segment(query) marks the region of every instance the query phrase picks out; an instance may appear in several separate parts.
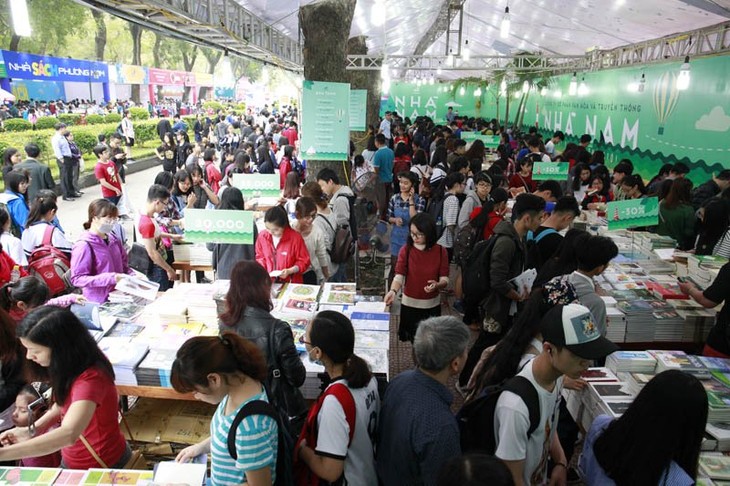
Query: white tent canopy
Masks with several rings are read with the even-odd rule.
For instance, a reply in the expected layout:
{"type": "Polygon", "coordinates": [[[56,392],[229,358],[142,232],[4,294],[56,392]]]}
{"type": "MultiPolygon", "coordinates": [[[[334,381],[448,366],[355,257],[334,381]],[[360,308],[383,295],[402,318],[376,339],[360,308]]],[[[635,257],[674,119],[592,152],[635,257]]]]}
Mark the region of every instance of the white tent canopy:
{"type": "MultiPolygon", "coordinates": [[[[509,55],[519,51],[527,51],[558,55],[583,55],[589,48],[610,49],[714,25],[730,19],[730,0],[466,0],[464,4],[464,23],[462,31],[472,55],[509,55]],[[509,6],[511,23],[510,34],[507,39],[500,38],[500,27],[506,6],[509,6]]],[[[370,55],[413,55],[420,41],[433,27],[441,11],[450,0],[358,0],[350,35],[367,35],[370,55]]],[[[292,1],[270,0],[236,0],[294,39],[298,38],[298,4],[292,1]]],[[[422,55],[446,55],[446,34],[442,32],[422,55]]],[[[458,18],[452,22],[451,29],[458,30],[458,18]]],[[[451,48],[456,52],[456,39],[452,39],[451,48]]],[[[301,0],[302,6],[317,0],[301,0]]],[[[464,74],[453,73],[451,77],[457,77],[464,74]]]]}

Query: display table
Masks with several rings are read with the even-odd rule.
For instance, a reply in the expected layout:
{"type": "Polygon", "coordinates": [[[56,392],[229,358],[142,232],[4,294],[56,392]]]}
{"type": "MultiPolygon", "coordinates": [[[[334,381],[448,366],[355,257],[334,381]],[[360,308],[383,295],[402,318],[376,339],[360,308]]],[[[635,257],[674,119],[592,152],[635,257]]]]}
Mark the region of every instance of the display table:
{"type": "Polygon", "coordinates": [[[182,394],[171,388],[164,387],[150,386],[115,385],[120,396],[130,396],[176,400],[195,400],[193,393],[182,394]]]}
{"type": "Polygon", "coordinates": [[[189,262],[182,261],[178,262],[177,261],[172,264],[173,269],[177,271],[181,271],[181,282],[186,283],[190,282],[190,272],[193,271],[213,271],[212,265],[194,265],[189,262]]]}

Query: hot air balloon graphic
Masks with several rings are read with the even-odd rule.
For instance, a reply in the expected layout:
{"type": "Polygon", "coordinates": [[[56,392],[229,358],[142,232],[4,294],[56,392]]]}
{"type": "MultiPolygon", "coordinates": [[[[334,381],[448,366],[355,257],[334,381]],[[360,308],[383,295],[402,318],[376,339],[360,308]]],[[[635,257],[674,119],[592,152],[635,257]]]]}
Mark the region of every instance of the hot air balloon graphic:
{"type": "Polygon", "coordinates": [[[671,115],[676,105],[680,93],[676,87],[676,74],[671,71],[667,71],[660,77],[654,87],[653,98],[653,103],[656,116],[659,124],[657,133],[662,136],[664,132],[664,125],[671,115]]]}

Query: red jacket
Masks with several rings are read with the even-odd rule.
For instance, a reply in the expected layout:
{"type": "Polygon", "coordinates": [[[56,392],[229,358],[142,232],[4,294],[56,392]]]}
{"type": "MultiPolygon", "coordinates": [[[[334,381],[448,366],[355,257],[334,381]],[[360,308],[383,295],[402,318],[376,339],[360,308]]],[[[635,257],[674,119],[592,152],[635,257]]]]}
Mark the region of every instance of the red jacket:
{"type": "Polygon", "coordinates": [[[262,231],[256,240],[255,247],[256,261],[261,265],[269,272],[290,268],[295,265],[299,266],[300,272],[283,280],[295,283],[303,283],[302,273],[310,267],[310,257],[304,241],[300,234],[289,227],[286,227],[278,246],[274,248],[272,234],[267,230],[262,231]]]}
{"type": "Polygon", "coordinates": [[[286,178],[288,174],[292,169],[290,160],[288,157],[284,156],[280,162],[279,165],[280,185],[280,189],[284,190],[286,178]]]}

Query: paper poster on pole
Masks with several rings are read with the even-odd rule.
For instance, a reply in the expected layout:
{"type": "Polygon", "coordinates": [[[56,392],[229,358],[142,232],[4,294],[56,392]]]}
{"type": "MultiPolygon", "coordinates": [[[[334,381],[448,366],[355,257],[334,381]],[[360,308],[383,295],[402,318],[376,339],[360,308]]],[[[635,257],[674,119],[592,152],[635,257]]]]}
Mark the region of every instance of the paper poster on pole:
{"type": "Polygon", "coordinates": [[[278,174],[232,174],[231,183],[233,187],[240,189],[246,201],[256,198],[278,198],[281,196],[280,183],[280,178],[278,174]]]}
{"type": "Polygon", "coordinates": [[[568,162],[536,162],[533,164],[532,175],[532,180],[555,180],[562,181],[568,179],[570,167],[568,162]]]}
{"type": "Polygon", "coordinates": [[[350,85],[346,83],[340,83],[320,82],[305,80],[303,84],[302,101],[302,121],[300,147],[301,156],[308,159],[337,161],[348,160],[350,121],[349,115],[350,97],[350,85]]]}
{"type": "Polygon", "coordinates": [[[253,212],[236,210],[192,209],[188,208],[185,212],[185,241],[201,243],[244,244],[254,244],[254,223],[253,212]]]}
{"type": "Polygon", "coordinates": [[[613,230],[658,225],[659,211],[659,202],[657,197],[645,198],[611,202],[607,203],[606,214],[609,231],[613,230]]]}
{"type": "Polygon", "coordinates": [[[367,90],[350,90],[349,120],[349,129],[352,131],[365,131],[367,127],[366,121],[367,109],[367,90]]]}

